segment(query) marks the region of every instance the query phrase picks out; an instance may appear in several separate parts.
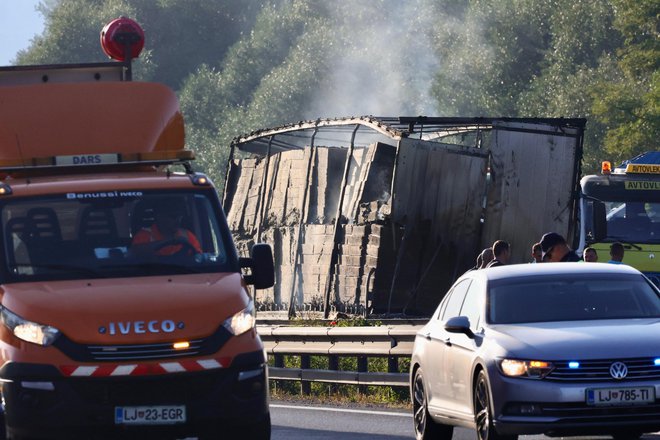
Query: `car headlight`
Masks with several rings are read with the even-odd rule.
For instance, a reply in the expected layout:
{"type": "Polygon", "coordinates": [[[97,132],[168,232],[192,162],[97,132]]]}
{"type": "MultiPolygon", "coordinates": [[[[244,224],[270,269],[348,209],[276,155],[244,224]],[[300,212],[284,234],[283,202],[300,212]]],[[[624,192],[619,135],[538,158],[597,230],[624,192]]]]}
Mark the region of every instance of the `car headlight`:
{"type": "Polygon", "coordinates": [[[554,368],[554,366],[551,362],[535,360],[526,360],[504,359],[499,362],[500,369],[503,374],[512,377],[545,378],[554,368]]]}
{"type": "Polygon", "coordinates": [[[0,318],[2,322],[7,328],[11,330],[16,337],[22,340],[39,345],[46,346],[51,345],[57,338],[60,334],[60,331],[54,327],[33,322],[24,319],[7,309],[2,307],[0,314],[0,318]]]}
{"type": "Polygon", "coordinates": [[[254,305],[252,301],[250,301],[247,307],[226,320],[222,325],[234,335],[238,336],[254,328],[256,321],[254,310],[254,305]]]}

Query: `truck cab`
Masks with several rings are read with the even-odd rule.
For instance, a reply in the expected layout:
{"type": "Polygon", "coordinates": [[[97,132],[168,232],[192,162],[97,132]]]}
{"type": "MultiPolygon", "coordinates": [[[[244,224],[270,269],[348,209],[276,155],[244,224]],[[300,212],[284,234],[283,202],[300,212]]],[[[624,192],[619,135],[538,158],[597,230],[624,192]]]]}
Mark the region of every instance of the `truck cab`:
{"type": "Polygon", "coordinates": [[[660,259],[655,258],[660,256],[660,152],[647,152],[621,164],[613,170],[609,162],[605,162],[601,174],[582,177],[581,183],[581,221],[580,250],[589,245],[598,251],[600,261],[608,261],[610,245],[615,242],[621,242],[625,249],[623,262],[632,266],[643,272],[655,283],[660,285],[660,259]]]}
{"type": "Polygon", "coordinates": [[[231,431],[236,438],[270,439],[267,364],[263,344],[256,332],[251,288],[268,288],[274,284],[272,253],[268,245],[254,244],[250,258],[239,258],[214,185],[207,176],[193,169],[194,152],[185,149],[183,121],[175,94],[164,85],[126,81],[126,63],[114,62],[71,66],[25,66],[0,69],[0,249],[0,371],[2,414],[7,438],[219,438],[231,431]]]}

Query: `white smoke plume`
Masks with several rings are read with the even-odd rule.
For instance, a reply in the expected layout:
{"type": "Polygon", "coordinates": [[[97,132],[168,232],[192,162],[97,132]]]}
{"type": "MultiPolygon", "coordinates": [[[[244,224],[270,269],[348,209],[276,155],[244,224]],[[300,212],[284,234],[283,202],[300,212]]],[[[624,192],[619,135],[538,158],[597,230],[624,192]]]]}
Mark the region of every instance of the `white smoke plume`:
{"type": "Polygon", "coordinates": [[[430,13],[427,0],[409,0],[347,1],[343,0],[328,7],[336,13],[335,21],[338,25],[337,40],[332,43],[338,45],[332,71],[327,76],[307,111],[308,118],[369,115],[382,116],[415,115],[436,115],[435,101],[430,95],[434,74],[440,66],[433,47],[433,25],[437,26],[438,17],[430,13]]]}

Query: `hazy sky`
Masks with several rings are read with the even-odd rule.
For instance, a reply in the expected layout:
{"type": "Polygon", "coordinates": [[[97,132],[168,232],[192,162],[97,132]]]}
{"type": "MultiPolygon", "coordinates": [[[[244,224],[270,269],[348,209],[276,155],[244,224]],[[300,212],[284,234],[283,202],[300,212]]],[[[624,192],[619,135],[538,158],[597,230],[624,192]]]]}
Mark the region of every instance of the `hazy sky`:
{"type": "Polygon", "coordinates": [[[0,66],[10,65],[16,54],[19,50],[27,48],[30,44],[30,40],[36,35],[41,34],[43,30],[43,17],[34,9],[40,0],[0,0],[0,66]]]}

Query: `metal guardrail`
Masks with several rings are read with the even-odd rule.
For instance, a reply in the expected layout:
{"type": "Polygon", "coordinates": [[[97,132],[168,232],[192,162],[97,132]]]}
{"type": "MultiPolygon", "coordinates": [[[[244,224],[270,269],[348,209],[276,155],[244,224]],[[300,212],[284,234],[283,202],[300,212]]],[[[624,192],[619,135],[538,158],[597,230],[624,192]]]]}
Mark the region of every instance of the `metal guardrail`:
{"type": "Polygon", "coordinates": [[[274,366],[269,367],[270,379],[302,381],[303,393],[308,392],[310,382],[317,382],[371,386],[385,386],[408,387],[408,372],[400,372],[398,366],[398,358],[411,356],[415,335],[422,325],[387,326],[367,327],[303,327],[258,325],[257,330],[265,346],[267,354],[274,356],[274,366]],[[388,358],[388,372],[368,372],[368,357],[388,358]],[[357,358],[358,371],[339,371],[339,357],[352,357],[357,358]],[[329,369],[312,369],[310,360],[310,356],[328,356],[329,369]],[[301,356],[301,368],[284,368],[284,356],[301,356]]]}

